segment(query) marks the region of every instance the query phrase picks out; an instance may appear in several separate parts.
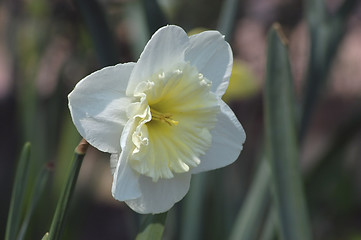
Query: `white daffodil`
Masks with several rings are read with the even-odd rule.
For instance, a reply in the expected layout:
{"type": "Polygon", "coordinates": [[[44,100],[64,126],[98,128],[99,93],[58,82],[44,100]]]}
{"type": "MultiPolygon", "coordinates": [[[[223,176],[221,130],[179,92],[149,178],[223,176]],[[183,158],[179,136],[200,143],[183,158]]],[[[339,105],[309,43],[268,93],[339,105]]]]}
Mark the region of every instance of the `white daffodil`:
{"type": "Polygon", "coordinates": [[[158,30],[147,44],[137,63],[128,63],[104,68],[91,74],[80,81],[69,95],[69,106],[73,121],[80,134],[92,145],[101,151],[111,153],[111,162],[114,166],[112,192],[115,199],[123,201],[135,211],[141,213],[156,213],[165,212],[184,197],[188,190],[192,174],[223,167],[235,161],[239,156],[245,137],[244,130],[232,111],[221,99],[227,88],[232,68],[233,59],[231,48],[218,31],[207,31],[190,37],[178,26],[167,26],[158,30]]]}

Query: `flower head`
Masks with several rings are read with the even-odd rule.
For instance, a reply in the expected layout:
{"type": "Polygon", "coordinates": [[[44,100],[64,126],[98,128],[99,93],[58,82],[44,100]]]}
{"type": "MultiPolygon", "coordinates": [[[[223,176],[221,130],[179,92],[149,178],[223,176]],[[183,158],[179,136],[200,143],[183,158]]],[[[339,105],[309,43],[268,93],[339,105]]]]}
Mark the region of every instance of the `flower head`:
{"type": "Polygon", "coordinates": [[[227,166],[238,158],[245,138],[245,134],[241,125],[232,111],[221,99],[227,87],[232,69],[232,51],[218,31],[207,31],[190,37],[178,26],[167,26],[158,30],[147,44],[137,63],[120,64],[102,69],[82,79],[69,95],[69,106],[73,121],[80,134],[92,145],[102,151],[112,153],[110,158],[113,171],[112,195],[118,200],[124,201],[134,210],[140,213],[156,213],[165,212],[184,197],[188,190],[192,174],[227,166]]]}

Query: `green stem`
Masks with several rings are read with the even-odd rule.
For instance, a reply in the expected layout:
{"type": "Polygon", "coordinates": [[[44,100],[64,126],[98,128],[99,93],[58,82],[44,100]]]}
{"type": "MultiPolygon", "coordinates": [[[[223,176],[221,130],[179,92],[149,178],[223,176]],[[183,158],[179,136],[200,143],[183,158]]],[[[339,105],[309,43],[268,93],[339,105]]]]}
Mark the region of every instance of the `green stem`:
{"type": "Polygon", "coordinates": [[[88,146],[89,146],[87,142],[83,139],[75,150],[73,161],[72,161],[70,170],[67,181],[62,192],[59,200],[57,206],[55,214],[50,228],[49,235],[47,239],[52,240],[56,240],[60,239],[66,216],[69,205],[75,186],[80,169],[82,162],[86,152],[88,146]]]}

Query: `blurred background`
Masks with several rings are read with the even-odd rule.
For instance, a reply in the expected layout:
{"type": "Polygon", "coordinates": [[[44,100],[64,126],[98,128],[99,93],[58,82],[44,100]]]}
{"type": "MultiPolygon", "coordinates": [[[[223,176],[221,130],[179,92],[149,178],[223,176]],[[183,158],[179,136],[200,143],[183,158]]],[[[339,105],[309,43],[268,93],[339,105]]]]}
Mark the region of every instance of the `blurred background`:
{"type": "MultiPolygon", "coordinates": [[[[263,150],[263,89],[265,76],[267,31],[274,22],[280,22],[289,41],[288,47],[295,86],[295,93],[300,107],[304,101],[311,45],[309,11],[304,0],[235,0],[231,21],[224,26],[224,15],[232,14],[226,10],[226,1],[218,0],[143,0],[5,0],[0,2],[0,173],[0,236],[4,236],[16,163],[23,145],[27,141],[31,141],[31,164],[28,198],[42,167],[51,163],[51,175],[32,217],[26,239],[40,239],[48,230],[73,152],[80,138],[71,121],[67,105],[67,95],[78,81],[90,73],[105,66],[136,60],[159,22],[179,25],[187,31],[195,33],[207,29],[219,29],[232,46],[235,61],[230,86],[224,98],[235,112],[246,132],[247,139],[239,160],[226,168],[195,176],[191,188],[196,188],[171,210],[168,216],[164,239],[189,239],[182,229],[186,227],[189,217],[184,209],[193,202],[202,202],[195,207],[194,218],[200,217],[194,239],[222,239],[229,234],[247,193],[263,150]]],[[[304,131],[304,137],[300,144],[300,162],[314,239],[361,239],[361,19],[361,4],[354,0],[353,8],[347,12],[339,40],[330,51],[335,53],[325,56],[331,62],[318,93],[304,131]]],[[[113,199],[111,195],[112,177],[109,168],[108,155],[91,148],[83,162],[64,232],[63,239],[133,239],[137,231],[141,217],[133,212],[124,204],[113,199]]],[[[332,18],[344,1],[340,0],[325,0],[326,10],[332,18]]],[[[315,31],[322,33],[326,27],[333,29],[332,22],[326,18],[315,31]]],[[[263,221],[259,227],[261,233],[263,221]]]]}

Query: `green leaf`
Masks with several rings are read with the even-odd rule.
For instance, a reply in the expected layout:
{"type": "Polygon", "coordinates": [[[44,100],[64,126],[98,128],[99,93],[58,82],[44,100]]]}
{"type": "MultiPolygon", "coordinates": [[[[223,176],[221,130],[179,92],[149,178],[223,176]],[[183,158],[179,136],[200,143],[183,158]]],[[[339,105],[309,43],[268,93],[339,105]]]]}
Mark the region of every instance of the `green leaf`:
{"type": "Polygon", "coordinates": [[[60,196],[54,216],[51,225],[48,238],[50,240],[56,240],[60,239],[63,228],[65,222],[65,218],[69,207],[70,202],[75,186],[80,169],[80,168],[88,146],[88,143],[83,139],[75,150],[74,156],[72,161],[68,175],[67,181],[60,196]]]}
{"type": "Polygon", "coordinates": [[[152,215],[154,214],[152,214],[146,215],[144,220],[141,226],[141,228],[139,232],[136,237],[136,240],[158,240],[162,239],[162,237],[166,220],[167,214],[167,212],[159,214],[152,215]]]}
{"type": "Polygon", "coordinates": [[[207,175],[206,173],[204,174],[199,174],[192,176],[192,179],[189,192],[184,200],[184,207],[182,219],[182,223],[180,231],[181,231],[181,235],[180,240],[198,240],[201,236],[201,225],[204,202],[206,185],[207,175]]]}
{"type": "Polygon", "coordinates": [[[237,15],[239,1],[237,0],[227,0],[225,1],[224,1],[220,15],[218,26],[217,28],[221,33],[225,35],[225,40],[228,41],[230,40],[233,32],[235,19],[236,19],[236,13],[237,15]]]}
{"type": "Polygon", "coordinates": [[[340,17],[345,18],[349,16],[352,10],[354,10],[356,5],[359,2],[356,0],[344,0],[342,4],[337,11],[336,15],[340,17]]]}
{"type": "Polygon", "coordinates": [[[148,30],[150,35],[154,34],[159,28],[165,26],[169,23],[167,19],[157,1],[158,0],[142,0],[143,5],[145,10],[146,20],[148,26],[148,30]]]}
{"type": "Polygon", "coordinates": [[[276,235],[276,229],[279,227],[275,224],[278,224],[277,208],[276,208],[273,203],[270,207],[269,211],[262,230],[261,235],[259,239],[262,240],[271,240],[275,239],[276,235]]]}
{"type": "Polygon", "coordinates": [[[5,240],[15,240],[18,233],[21,220],[22,216],[22,210],[25,209],[25,196],[29,173],[29,169],[30,149],[31,146],[29,142],[26,142],[22,150],[16,171],[15,178],[10,204],[8,217],[5,236],[5,240]]]}
{"type": "Polygon", "coordinates": [[[128,32],[130,40],[132,38],[132,43],[130,47],[131,53],[133,59],[138,59],[149,39],[150,39],[148,22],[146,20],[146,15],[144,11],[143,2],[139,1],[129,1],[125,6],[125,10],[124,17],[127,22],[131,22],[134,27],[128,32]]]}
{"type": "Polygon", "coordinates": [[[48,240],[49,236],[49,233],[47,233],[43,236],[42,240],[48,240]]]}
{"type": "Polygon", "coordinates": [[[324,0],[316,1],[312,0],[308,0],[306,6],[306,17],[310,34],[311,48],[305,80],[304,93],[304,97],[302,109],[302,115],[299,138],[302,140],[306,133],[307,127],[316,103],[319,97],[327,83],[328,74],[333,60],[337,52],[340,43],[345,33],[345,25],[348,17],[358,1],[352,0],[345,0],[341,6],[335,14],[328,13],[324,0]]]}
{"type": "Polygon", "coordinates": [[[266,208],[268,202],[270,198],[270,183],[271,177],[269,164],[267,159],[262,159],[257,169],[257,172],[253,180],[252,184],[240,211],[238,215],[231,234],[230,239],[231,240],[247,239],[248,240],[255,239],[259,231],[266,208]]]}
{"type": "Polygon", "coordinates": [[[75,0],[75,4],[76,3],[87,27],[94,44],[99,62],[102,67],[113,65],[118,63],[117,53],[114,40],[108,25],[106,19],[104,12],[101,6],[98,1],[94,0],[75,0]]]}
{"type": "Polygon", "coordinates": [[[280,220],[281,239],[300,240],[306,240],[311,239],[311,233],[303,190],[301,177],[299,169],[298,153],[295,114],[295,104],[293,84],[290,68],[287,49],[285,45],[287,41],[282,32],[279,24],[274,24],[268,34],[267,68],[266,73],[265,94],[264,99],[265,111],[266,148],[267,158],[270,160],[275,192],[275,202],[277,207],[280,220]]]}
{"type": "Polygon", "coordinates": [[[27,211],[19,233],[17,239],[20,240],[24,239],[25,235],[27,229],[32,215],[34,211],[36,206],[38,203],[40,198],[44,191],[46,184],[48,180],[49,174],[52,169],[52,163],[47,163],[42,170],[38,176],[36,182],[35,187],[34,187],[30,201],[30,206],[28,210],[27,211]]]}

